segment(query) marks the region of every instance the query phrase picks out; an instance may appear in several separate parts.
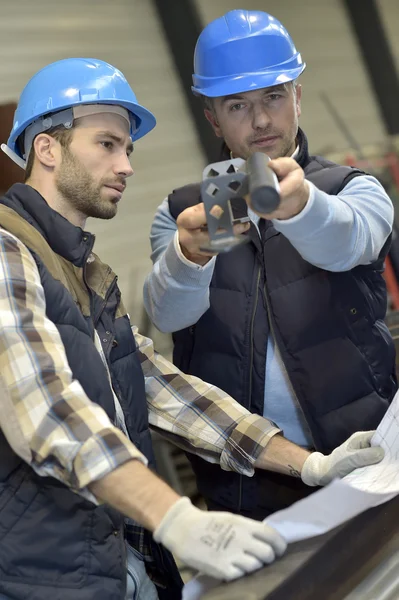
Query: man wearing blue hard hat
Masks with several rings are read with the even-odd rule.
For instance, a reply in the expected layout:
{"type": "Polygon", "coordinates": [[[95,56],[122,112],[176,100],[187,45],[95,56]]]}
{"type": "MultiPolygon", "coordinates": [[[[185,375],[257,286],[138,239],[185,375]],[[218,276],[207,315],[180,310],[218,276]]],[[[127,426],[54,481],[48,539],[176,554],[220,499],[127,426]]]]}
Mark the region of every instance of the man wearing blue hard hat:
{"type": "Polygon", "coordinates": [[[255,214],[242,198],[232,203],[235,218],[250,217],[250,224],[235,224],[235,234],[245,233],[251,240],[231,252],[214,256],[200,249],[209,246],[204,206],[200,198],[200,184],[192,184],[172,192],[159,208],[151,229],[153,269],[145,281],[144,298],[147,311],[159,330],[174,333],[174,363],[181,369],[223,388],[249,411],[262,417],[284,433],[271,439],[262,456],[279,456],[279,467],[259,459],[255,476],[250,479],[236,473],[222,473],[196,456],[191,458],[200,491],[211,509],[228,510],[259,519],[294,502],[329,480],[314,467],[317,457],[332,451],[352,435],[352,446],[366,444],[359,431],[376,428],[396,392],[394,344],[384,323],[386,308],[386,289],[382,274],[390,242],[393,218],[393,205],[378,181],[358,170],[337,165],[321,157],[310,155],[305,133],[297,126],[301,111],[301,85],[296,81],[306,67],[286,28],[270,14],[257,11],[233,10],[207,25],[198,39],[194,59],[193,92],[204,100],[205,114],[216,135],[224,140],[221,159],[237,158],[246,159],[255,152],[265,153],[272,159],[269,165],[279,179],[281,202],[273,214],[255,214]]]}
{"type": "MultiPolygon", "coordinates": [[[[218,388],[183,374],[155,352],[151,341],[132,329],[119,292],[115,273],[93,253],[94,236],[84,230],[87,217],[112,218],[133,170],[129,161],[133,143],[155,127],[155,117],[139,104],[123,73],[106,63],[95,59],[72,58],[53,63],[37,73],[24,88],[15,115],[14,126],[4,151],[26,171],[26,184],[15,184],[0,200],[0,572],[0,599],[5,600],[93,600],[97,599],[130,600],[180,599],[182,583],[169,550],[190,566],[226,581],[257,569],[283,553],[287,543],[272,527],[232,514],[202,512],[156,477],[149,424],[180,437],[181,443],[225,468],[248,474],[273,431],[266,420],[250,414],[218,388]],[[228,424],[231,438],[220,431],[228,424]]],[[[362,451],[366,462],[381,460],[381,449],[362,451]]],[[[328,464],[332,477],[336,466],[328,464]]]]}

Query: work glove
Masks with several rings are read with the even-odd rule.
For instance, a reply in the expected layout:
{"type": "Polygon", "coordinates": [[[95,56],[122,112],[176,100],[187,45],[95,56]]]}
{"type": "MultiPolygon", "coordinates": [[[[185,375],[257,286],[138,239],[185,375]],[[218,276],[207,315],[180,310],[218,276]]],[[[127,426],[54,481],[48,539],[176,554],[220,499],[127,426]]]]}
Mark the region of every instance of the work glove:
{"type": "Polygon", "coordinates": [[[374,431],[355,433],[341,445],[336,448],[330,455],[326,456],[318,452],[312,453],[306,460],[303,466],[301,474],[302,481],[307,485],[312,486],[323,486],[329,483],[336,478],[342,478],[358,468],[378,463],[384,458],[384,450],[379,446],[370,446],[374,431]]]}
{"type": "Polygon", "coordinates": [[[168,511],[154,533],[154,539],[164,545],[177,557],[189,566],[215,578],[226,580],[232,580],[260,568],[265,564],[273,562],[276,556],[280,556],[285,552],[287,544],[280,534],[271,527],[260,522],[226,512],[207,512],[194,507],[188,497],[182,497],[168,511]]]}

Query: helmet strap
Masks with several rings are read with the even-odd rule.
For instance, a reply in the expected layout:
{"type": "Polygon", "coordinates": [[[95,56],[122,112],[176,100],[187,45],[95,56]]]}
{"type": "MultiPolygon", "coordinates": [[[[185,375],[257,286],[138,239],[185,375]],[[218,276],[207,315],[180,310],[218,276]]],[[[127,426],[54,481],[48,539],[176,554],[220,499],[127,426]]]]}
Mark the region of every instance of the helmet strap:
{"type": "Polygon", "coordinates": [[[23,156],[26,162],[27,162],[32,146],[35,137],[39,134],[61,125],[63,125],[66,129],[70,129],[73,125],[74,116],[72,108],[67,109],[53,114],[49,116],[43,116],[35,121],[25,130],[24,141],[24,152],[23,156]]]}

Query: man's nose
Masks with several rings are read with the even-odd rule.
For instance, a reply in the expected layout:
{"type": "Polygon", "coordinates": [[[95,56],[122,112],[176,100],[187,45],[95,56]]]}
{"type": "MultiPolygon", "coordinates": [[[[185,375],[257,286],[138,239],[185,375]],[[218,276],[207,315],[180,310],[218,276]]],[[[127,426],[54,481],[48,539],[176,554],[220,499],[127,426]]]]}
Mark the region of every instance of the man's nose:
{"type": "Polygon", "coordinates": [[[114,172],[119,176],[121,176],[125,178],[127,178],[133,175],[134,171],[130,162],[129,157],[125,154],[123,155],[122,155],[118,162],[115,166],[114,172]]]}
{"type": "Polygon", "coordinates": [[[271,121],[270,117],[268,113],[264,104],[262,103],[256,103],[253,108],[252,113],[252,123],[253,129],[266,129],[271,121]]]}

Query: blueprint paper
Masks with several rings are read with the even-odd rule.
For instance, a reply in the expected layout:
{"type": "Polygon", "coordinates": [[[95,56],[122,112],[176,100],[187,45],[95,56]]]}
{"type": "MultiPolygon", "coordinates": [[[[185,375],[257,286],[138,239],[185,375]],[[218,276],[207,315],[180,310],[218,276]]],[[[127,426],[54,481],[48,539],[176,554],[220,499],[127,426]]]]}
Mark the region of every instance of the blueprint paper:
{"type": "MultiPolygon", "coordinates": [[[[297,502],[289,508],[276,512],[264,521],[276,529],[290,543],[323,534],[368,509],[388,501],[399,493],[399,392],[398,392],[371,440],[373,445],[381,445],[385,451],[384,459],[378,464],[358,469],[341,480],[337,480],[308,497],[297,502]]],[[[220,582],[210,577],[199,575],[184,587],[182,600],[199,600],[205,592],[217,586],[220,582]]]]}
{"type": "Polygon", "coordinates": [[[385,451],[384,459],[376,465],[371,466],[358,469],[343,479],[352,486],[368,492],[385,493],[391,493],[395,495],[399,493],[399,391],[377,429],[372,440],[372,445],[380,445],[385,451]]]}

